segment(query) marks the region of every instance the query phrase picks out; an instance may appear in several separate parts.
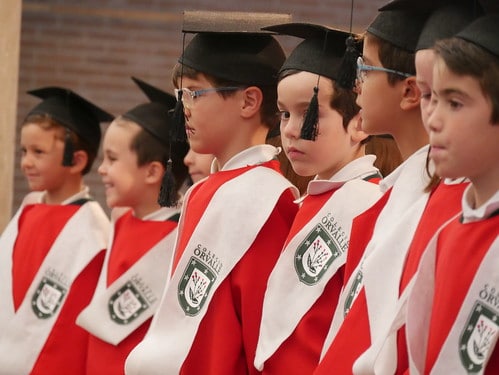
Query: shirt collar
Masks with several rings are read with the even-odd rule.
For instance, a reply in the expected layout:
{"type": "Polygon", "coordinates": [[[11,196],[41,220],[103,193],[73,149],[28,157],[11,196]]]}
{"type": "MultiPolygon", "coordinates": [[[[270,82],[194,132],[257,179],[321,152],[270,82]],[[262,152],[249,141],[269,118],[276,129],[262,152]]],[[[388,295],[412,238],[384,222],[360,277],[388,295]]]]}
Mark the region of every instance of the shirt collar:
{"type": "Polygon", "coordinates": [[[214,173],[218,171],[226,171],[240,168],[252,165],[262,164],[271,160],[274,158],[280,153],[281,149],[271,145],[263,144],[261,145],[257,145],[244,150],[234,156],[220,169],[218,169],[218,163],[216,159],[213,160],[211,167],[211,173],[214,173]]]}
{"type": "Polygon", "coordinates": [[[317,195],[341,186],[349,180],[365,178],[375,173],[379,173],[379,171],[373,164],[376,159],[376,155],[366,155],[352,161],[346,165],[336,173],[328,180],[320,180],[316,178],[308,183],[307,194],[312,195],[317,195]]]}
{"type": "MultiPolygon", "coordinates": [[[[81,199],[89,199],[91,198],[88,186],[83,186],[81,191],[77,193],[62,202],[61,201],[61,205],[66,205],[81,199]]],[[[46,202],[45,201],[46,192],[42,192],[44,193],[40,196],[40,203],[46,202]]]]}
{"type": "Polygon", "coordinates": [[[495,211],[499,210],[499,190],[486,202],[478,208],[472,208],[473,204],[472,193],[471,194],[472,184],[465,189],[462,199],[462,205],[463,209],[462,216],[462,222],[465,223],[473,222],[483,220],[489,218],[495,211]]]}
{"type": "Polygon", "coordinates": [[[393,171],[380,182],[380,188],[383,193],[389,190],[395,183],[400,176],[402,172],[406,170],[406,168],[411,168],[415,163],[418,167],[421,165],[420,160],[423,156],[423,153],[425,158],[428,152],[429,145],[425,145],[414,153],[407,159],[402,163],[393,171]]]}

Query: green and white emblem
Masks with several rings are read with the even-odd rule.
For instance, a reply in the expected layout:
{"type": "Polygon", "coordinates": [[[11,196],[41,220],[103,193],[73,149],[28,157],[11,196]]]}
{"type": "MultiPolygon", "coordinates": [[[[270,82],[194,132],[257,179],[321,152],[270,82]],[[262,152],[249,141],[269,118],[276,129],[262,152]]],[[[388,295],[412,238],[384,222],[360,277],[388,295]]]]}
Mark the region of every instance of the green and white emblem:
{"type": "Polygon", "coordinates": [[[351,287],[345,300],[344,307],[344,316],[346,316],[350,310],[353,303],[359,294],[362,288],[363,284],[363,275],[362,270],[359,270],[351,287]]]}
{"type": "Polygon", "coordinates": [[[191,257],[189,262],[178,285],[178,299],[180,304],[186,315],[193,316],[197,315],[202,308],[209,294],[210,290],[216,279],[215,273],[205,264],[195,257],[191,257]]]}
{"type": "Polygon", "coordinates": [[[129,281],[124,285],[115,293],[110,297],[108,306],[111,319],[117,323],[123,325],[128,324],[134,320],[146,310],[148,309],[149,305],[146,300],[137,289],[132,282],[129,281]]]}
{"type": "Polygon", "coordinates": [[[300,244],[295,253],[295,269],[300,281],[308,285],[313,285],[318,282],[334,260],[340,256],[341,252],[338,248],[335,242],[326,231],[322,224],[317,224],[304,241],[300,244]]]}
{"type": "Polygon", "coordinates": [[[54,315],[61,304],[67,292],[66,288],[54,281],[46,277],[44,277],[38,286],[32,298],[32,307],[36,316],[41,319],[47,319],[54,315]]]}
{"type": "Polygon", "coordinates": [[[487,358],[492,345],[495,343],[499,328],[498,316],[494,310],[477,301],[463,331],[461,334],[459,351],[462,364],[468,373],[475,373],[481,371],[484,364],[487,358]]]}

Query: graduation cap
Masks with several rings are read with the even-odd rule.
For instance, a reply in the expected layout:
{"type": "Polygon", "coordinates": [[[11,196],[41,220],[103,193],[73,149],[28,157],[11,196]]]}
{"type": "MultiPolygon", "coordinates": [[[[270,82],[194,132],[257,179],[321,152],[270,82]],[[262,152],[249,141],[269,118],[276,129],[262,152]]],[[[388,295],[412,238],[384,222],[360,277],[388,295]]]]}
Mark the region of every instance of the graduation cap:
{"type": "Polygon", "coordinates": [[[29,112],[27,117],[34,115],[48,115],[57,122],[67,129],[65,140],[64,154],[62,166],[73,166],[73,154],[74,146],[70,136],[70,131],[72,131],[88,144],[90,151],[97,154],[101,138],[100,122],[111,122],[115,117],[97,106],[69,89],[61,87],[46,87],[28,91],[27,93],[44,100],[29,112]]]}
{"type": "Polygon", "coordinates": [[[428,16],[428,12],[424,11],[388,10],[383,10],[380,7],[380,11],[372,23],[367,27],[367,32],[383,40],[388,42],[401,49],[411,52],[415,52],[419,37],[428,16]]]}
{"type": "MultiPolygon", "coordinates": [[[[280,68],[285,59],[285,54],[282,48],[269,31],[262,31],[263,27],[275,24],[290,22],[292,17],[288,14],[236,12],[185,11],[182,30],[184,37],[187,32],[196,34],[187,46],[183,46],[183,52],[178,61],[182,66],[186,66],[219,79],[230,81],[246,86],[250,85],[263,86],[275,85],[277,81],[277,75],[280,68]]],[[[178,98],[178,104],[175,109],[174,116],[177,128],[175,139],[185,140],[184,118],[181,98],[178,98]]]]}
{"type": "Polygon", "coordinates": [[[482,17],[476,20],[456,35],[458,37],[474,44],[486,50],[495,56],[499,56],[499,13],[494,13],[482,17]]]}
{"type": "Polygon", "coordinates": [[[437,40],[448,38],[456,34],[475,19],[483,14],[483,10],[480,4],[475,0],[394,0],[380,9],[413,11],[428,12],[429,16],[423,27],[416,46],[416,50],[428,49],[432,47],[437,40]]]}
{"type": "MultiPolygon", "coordinates": [[[[337,81],[342,74],[342,63],[347,47],[346,41],[351,36],[351,32],[330,28],[326,26],[308,23],[287,23],[285,24],[275,25],[263,28],[266,30],[276,32],[280,34],[298,37],[304,39],[291,53],[282,66],[280,72],[287,70],[297,70],[310,72],[337,81]]],[[[314,88],[314,93],[303,124],[301,132],[301,138],[309,140],[315,140],[317,133],[317,120],[318,105],[317,101],[318,83],[314,88]]]]}
{"type": "Polygon", "coordinates": [[[175,206],[177,202],[177,185],[174,175],[180,176],[182,173],[179,169],[185,169],[183,163],[183,159],[188,150],[188,146],[184,143],[180,144],[171,142],[171,133],[172,121],[171,110],[175,107],[176,101],[174,96],[135,77],[131,78],[147,97],[151,101],[148,103],[140,104],[123,114],[122,117],[136,123],[162,144],[168,151],[169,156],[168,160],[162,161],[166,169],[163,179],[158,199],[158,203],[162,206],[175,206]],[[171,159],[175,159],[175,164],[171,159]]]}

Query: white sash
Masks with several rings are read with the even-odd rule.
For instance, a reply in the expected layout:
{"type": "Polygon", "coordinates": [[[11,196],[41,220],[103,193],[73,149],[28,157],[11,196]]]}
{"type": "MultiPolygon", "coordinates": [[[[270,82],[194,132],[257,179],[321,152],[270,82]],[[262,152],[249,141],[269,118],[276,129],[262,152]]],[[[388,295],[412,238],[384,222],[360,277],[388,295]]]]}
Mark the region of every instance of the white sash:
{"type": "Polygon", "coordinates": [[[371,333],[371,340],[377,339],[379,333],[385,330],[385,314],[394,309],[398,299],[399,283],[403,262],[414,233],[429,196],[424,190],[429,180],[425,170],[426,157],[429,146],[425,146],[410,157],[382,182],[387,189],[392,185],[392,190],[389,198],[377,219],[371,239],[365,249],[364,255],[344,287],[328,334],[323,347],[321,357],[322,358],[334,339],[344,319],[345,304],[348,298],[350,307],[362,288],[369,284],[365,290],[368,309],[371,333]],[[383,272],[379,270],[389,270],[391,272],[383,272]]]}
{"type": "MultiPolygon", "coordinates": [[[[281,195],[286,189],[293,188],[291,184],[275,171],[266,167],[256,167],[221,185],[215,193],[191,237],[177,266],[173,276],[166,288],[158,311],[145,338],[128,356],[125,367],[126,374],[178,374],[181,367],[189,351],[201,321],[217,288],[253,243],[260,230],[267,220],[281,195]],[[238,228],[244,223],[243,231],[238,228]]],[[[183,209],[188,208],[189,202],[187,197],[183,209]]]]}
{"type": "Polygon", "coordinates": [[[0,334],[4,331],[5,327],[9,325],[11,320],[15,314],[14,302],[12,296],[12,259],[13,251],[18,232],[19,218],[26,205],[31,204],[39,203],[43,193],[37,192],[32,192],[25,197],[16,213],[10,221],[0,237],[0,263],[4,272],[0,272],[0,297],[2,302],[2,306],[0,309],[0,334]]]}
{"type": "MultiPolygon", "coordinates": [[[[499,314],[499,237],[497,237],[484,257],[462,304],[456,319],[430,373],[433,374],[483,374],[487,362],[495,347],[499,334],[499,323],[497,318],[499,314]]],[[[420,266],[425,272],[418,271],[417,279],[412,292],[409,298],[406,327],[408,342],[410,370],[411,374],[422,374],[424,370],[427,345],[430,313],[433,301],[436,246],[436,239],[425,253],[420,266]]]]}
{"type": "MultiPolygon", "coordinates": [[[[29,289],[24,300],[18,310],[8,321],[4,322],[0,335],[0,366],[3,374],[11,374],[15,375],[28,374],[34,365],[58,316],[65,302],[65,296],[69,293],[72,283],[99,252],[106,248],[106,241],[109,229],[109,221],[101,207],[97,202],[90,201],[82,205],[78,210],[68,221],[55,241],[51,249],[44,260],[29,289]]],[[[12,257],[13,246],[10,251],[1,251],[8,254],[8,258],[12,257]]],[[[9,297],[3,301],[11,301],[12,297],[10,288],[9,297]]],[[[6,239],[6,243],[12,243],[12,239],[6,239]]],[[[13,312],[13,308],[9,306],[9,313],[13,312]]],[[[11,258],[8,264],[13,264],[11,258]]],[[[2,255],[2,262],[6,257],[2,255]]],[[[16,223],[19,216],[16,214],[16,223]]],[[[14,234],[12,230],[9,235],[14,234]]]]}
{"type": "MultiPolygon", "coordinates": [[[[177,232],[177,227],[146,253],[132,266],[108,287],[106,288],[108,264],[111,251],[107,251],[106,258],[96,291],[90,304],[78,316],[76,323],[102,340],[114,345],[118,344],[150,318],[158,308],[168,274],[169,265],[172,259],[173,249],[177,232]]],[[[168,214],[162,215],[161,219],[165,220],[172,215],[172,211],[168,209],[168,214]]],[[[112,242],[114,238],[114,224],[112,229],[110,250],[112,248],[112,242]]]]}
{"type": "MultiPolygon", "coordinates": [[[[257,369],[262,370],[265,362],[292,333],[303,316],[317,300],[321,296],[326,285],[340,267],[345,263],[352,220],[377,200],[381,195],[378,185],[359,179],[355,179],[346,182],[343,186],[334,192],[330,198],[321,208],[288,243],[270,276],[263,307],[263,313],[258,344],[254,364],[257,369]],[[307,259],[317,259],[315,267],[307,266],[307,259]]],[[[332,187],[337,187],[338,183],[326,181],[332,187]]]]}

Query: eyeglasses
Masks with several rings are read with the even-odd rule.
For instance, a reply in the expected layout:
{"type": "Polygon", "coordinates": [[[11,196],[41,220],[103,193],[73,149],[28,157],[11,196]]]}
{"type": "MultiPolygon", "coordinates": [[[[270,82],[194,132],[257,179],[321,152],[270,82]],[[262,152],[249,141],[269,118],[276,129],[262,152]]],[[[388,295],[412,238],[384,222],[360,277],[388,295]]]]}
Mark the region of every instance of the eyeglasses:
{"type": "Polygon", "coordinates": [[[227,91],[236,91],[242,89],[241,87],[212,87],[214,88],[209,88],[192,91],[187,88],[176,89],[174,90],[176,99],[181,100],[185,105],[189,107],[193,105],[195,99],[208,93],[227,91]]]}
{"type": "Polygon", "coordinates": [[[369,65],[365,65],[362,56],[359,56],[357,60],[357,80],[361,83],[363,83],[366,77],[367,72],[370,71],[378,71],[395,74],[403,77],[407,78],[412,76],[412,74],[406,73],[399,71],[382,67],[378,67],[369,65]]]}

